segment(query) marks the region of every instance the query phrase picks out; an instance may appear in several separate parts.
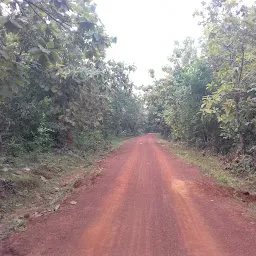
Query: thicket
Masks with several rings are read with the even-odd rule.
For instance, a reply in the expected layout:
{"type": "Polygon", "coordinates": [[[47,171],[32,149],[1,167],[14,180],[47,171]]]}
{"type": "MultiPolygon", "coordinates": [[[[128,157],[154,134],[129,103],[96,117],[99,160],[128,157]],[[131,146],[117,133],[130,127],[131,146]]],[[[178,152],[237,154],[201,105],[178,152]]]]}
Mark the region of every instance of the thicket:
{"type": "Polygon", "coordinates": [[[84,150],[96,150],[98,146],[107,144],[108,138],[114,136],[138,134],[143,126],[143,103],[133,92],[133,84],[129,79],[129,74],[134,71],[136,67],[105,59],[105,50],[118,40],[106,34],[104,27],[96,13],[96,5],[90,1],[78,0],[74,1],[58,0],[41,1],[37,0],[5,0],[0,2],[0,153],[16,157],[27,152],[48,151],[54,148],[61,148],[71,144],[84,150]]]}
{"type": "Polygon", "coordinates": [[[232,163],[232,168],[242,174],[255,173],[256,169],[256,42],[256,5],[246,6],[243,1],[227,0],[213,0],[202,3],[202,10],[196,11],[194,15],[199,19],[199,25],[203,26],[204,33],[197,46],[192,38],[187,38],[183,43],[175,42],[175,48],[169,59],[169,64],[164,67],[165,76],[160,79],[155,79],[153,70],[148,71],[153,79],[153,83],[145,88],[145,97],[148,113],[148,123],[156,125],[150,127],[153,131],[159,129],[162,134],[175,140],[182,141],[194,146],[204,149],[209,149],[220,154],[231,155],[232,163]]]}

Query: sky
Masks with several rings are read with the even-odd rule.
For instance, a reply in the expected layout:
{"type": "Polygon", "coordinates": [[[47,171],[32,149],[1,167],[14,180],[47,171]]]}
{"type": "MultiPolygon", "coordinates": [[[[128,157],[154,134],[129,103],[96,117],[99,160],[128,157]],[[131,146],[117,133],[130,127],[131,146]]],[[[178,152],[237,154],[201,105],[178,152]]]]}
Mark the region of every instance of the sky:
{"type": "Polygon", "coordinates": [[[107,58],[125,62],[129,64],[133,64],[137,67],[137,71],[131,77],[137,86],[150,84],[151,80],[148,74],[150,68],[154,69],[157,77],[161,76],[161,67],[167,63],[167,57],[171,55],[173,48],[173,42],[176,40],[181,41],[188,36],[195,38],[199,37],[201,33],[201,29],[192,15],[195,10],[200,8],[202,0],[159,0],[155,1],[151,0],[94,0],[97,5],[97,13],[105,26],[108,34],[117,37],[117,44],[113,45],[107,52],[107,58]]]}

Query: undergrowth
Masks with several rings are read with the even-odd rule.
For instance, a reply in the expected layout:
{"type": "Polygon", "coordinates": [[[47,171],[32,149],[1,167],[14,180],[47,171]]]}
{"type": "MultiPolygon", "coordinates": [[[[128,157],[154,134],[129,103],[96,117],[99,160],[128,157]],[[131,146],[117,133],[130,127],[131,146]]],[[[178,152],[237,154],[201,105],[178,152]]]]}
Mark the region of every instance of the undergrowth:
{"type": "Polygon", "coordinates": [[[92,170],[93,163],[100,159],[112,150],[122,145],[126,138],[114,138],[109,141],[107,147],[106,143],[100,144],[99,140],[93,150],[85,150],[88,144],[88,141],[84,148],[83,143],[80,143],[81,148],[75,147],[73,149],[69,149],[58,151],[54,151],[46,153],[37,153],[33,152],[21,155],[17,157],[8,158],[4,157],[0,158],[0,222],[4,215],[7,215],[14,211],[38,204],[39,200],[43,204],[47,204],[52,201],[57,202],[56,197],[56,192],[61,198],[68,191],[71,184],[67,184],[62,187],[61,182],[65,176],[75,174],[79,172],[83,174],[89,174],[92,170]]]}

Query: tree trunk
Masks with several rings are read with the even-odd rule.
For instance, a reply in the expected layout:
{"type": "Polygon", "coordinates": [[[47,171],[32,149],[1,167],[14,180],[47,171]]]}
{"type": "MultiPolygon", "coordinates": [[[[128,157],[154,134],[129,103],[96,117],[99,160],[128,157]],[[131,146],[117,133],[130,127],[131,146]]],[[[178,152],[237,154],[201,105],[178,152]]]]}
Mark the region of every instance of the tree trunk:
{"type": "Polygon", "coordinates": [[[238,94],[235,99],[236,105],[236,119],[238,131],[239,141],[239,149],[237,153],[245,154],[246,152],[245,137],[242,131],[242,126],[240,118],[240,109],[239,105],[240,99],[238,94]]]}
{"type": "Polygon", "coordinates": [[[0,135],[0,155],[2,153],[3,149],[3,143],[1,133],[0,135]]]}
{"type": "Polygon", "coordinates": [[[73,144],[73,139],[71,131],[71,130],[70,126],[67,131],[67,141],[69,145],[73,144]]]}

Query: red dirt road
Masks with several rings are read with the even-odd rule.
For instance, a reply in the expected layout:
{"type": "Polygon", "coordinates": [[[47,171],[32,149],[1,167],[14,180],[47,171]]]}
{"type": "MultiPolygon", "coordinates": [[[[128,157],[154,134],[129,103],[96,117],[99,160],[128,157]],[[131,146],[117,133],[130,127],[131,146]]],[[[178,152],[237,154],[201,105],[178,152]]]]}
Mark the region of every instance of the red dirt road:
{"type": "Polygon", "coordinates": [[[163,146],[159,145],[154,135],[147,135],[129,141],[100,164],[105,171],[90,191],[83,186],[65,202],[56,213],[32,220],[29,224],[26,232],[15,234],[1,244],[0,255],[38,256],[42,255],[61,256],[182,256],[190,255],[201,256],[220,256],[224,255],[237,256],[256,256],[256,225],[252,219],[244,216],[246,205],[235,200],[216,186],[213,181],[204,177],[198,169],[185,163],[166,150],[163,146]],[[77,205],[68,204],[73,200],[77,201],[77,205]]]}

